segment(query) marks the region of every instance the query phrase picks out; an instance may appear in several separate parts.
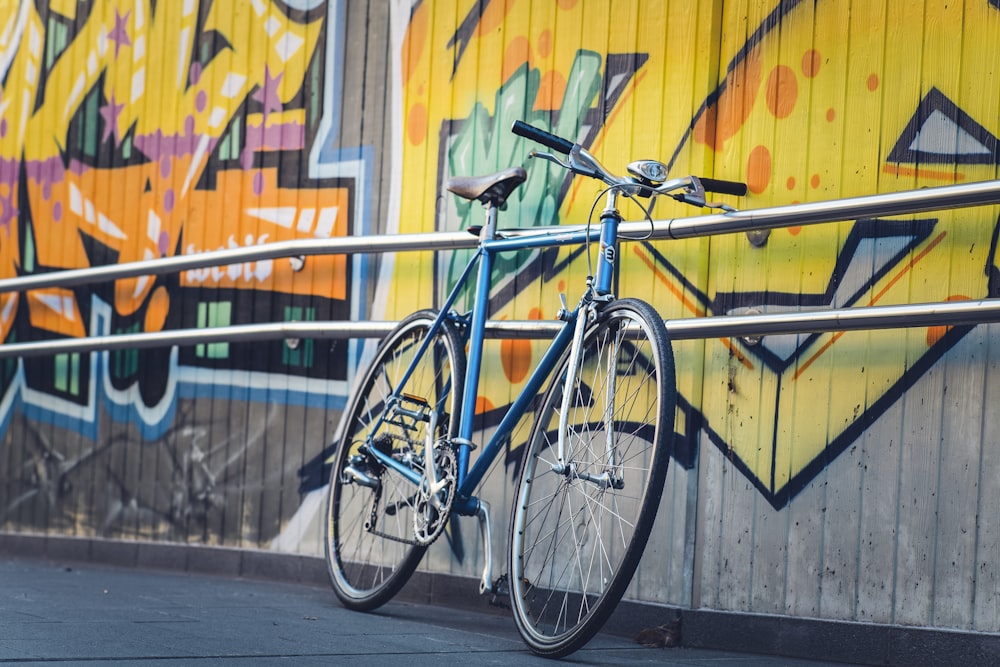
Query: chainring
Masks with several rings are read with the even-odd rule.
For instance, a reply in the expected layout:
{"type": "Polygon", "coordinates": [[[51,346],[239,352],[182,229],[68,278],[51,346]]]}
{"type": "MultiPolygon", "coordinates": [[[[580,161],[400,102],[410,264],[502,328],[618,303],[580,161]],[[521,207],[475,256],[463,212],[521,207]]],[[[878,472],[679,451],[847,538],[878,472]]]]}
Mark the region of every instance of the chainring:
{"type": "Polygon", "coordinates": [[[440,536],[448,522],[454,501],[457,476],[457,454],[451,443],[442,440],[435,443],[433,454],[436,476],[439,483],[443,483],[436,493],[430,493],[429,483],[425,474],[417,491],[413,511],[414,537],[417,543],[424,546],[430,545],[440,536]]]}

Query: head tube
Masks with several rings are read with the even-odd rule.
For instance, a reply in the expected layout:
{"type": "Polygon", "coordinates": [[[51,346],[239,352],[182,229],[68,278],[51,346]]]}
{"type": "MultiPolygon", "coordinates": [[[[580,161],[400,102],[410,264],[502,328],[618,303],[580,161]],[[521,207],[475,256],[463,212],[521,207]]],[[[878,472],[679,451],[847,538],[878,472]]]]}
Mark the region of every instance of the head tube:
{"type": "Polygon", "coordinates": [[[622,219],[617,207],[617,190],[613,188],[607,192],[607,204],[601,215],[601,228],[599,249],[597,261],[596,282],[595,287],[599,295],[608,294],[612,292],[618,248],[617,238],[618,226],[622,219]]]}

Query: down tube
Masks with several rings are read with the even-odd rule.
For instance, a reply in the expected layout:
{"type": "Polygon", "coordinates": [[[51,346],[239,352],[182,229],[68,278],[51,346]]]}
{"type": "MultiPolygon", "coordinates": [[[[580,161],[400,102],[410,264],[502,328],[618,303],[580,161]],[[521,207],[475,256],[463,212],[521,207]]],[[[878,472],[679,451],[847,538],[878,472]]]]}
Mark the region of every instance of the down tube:
{"type": "MultiPolygon", "coordinates": [[[[465,477],[459,481],[458,498],[468,498],[483,478],[512,430],[523,415],[540,390],[564,352],[572,342],[575,318],[574,316],[562,328],[554,339],[543,357],[503,419],[477,459],[475,464],[465,477]]],[[[464,468],[460,468],[459,475],[464,468]]]]}

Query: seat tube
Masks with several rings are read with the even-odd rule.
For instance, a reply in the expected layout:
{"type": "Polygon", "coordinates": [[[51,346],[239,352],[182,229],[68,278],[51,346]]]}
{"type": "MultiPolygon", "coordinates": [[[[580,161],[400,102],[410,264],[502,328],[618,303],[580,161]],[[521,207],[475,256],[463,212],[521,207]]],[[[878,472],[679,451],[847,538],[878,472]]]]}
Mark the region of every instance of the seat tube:
{"type": "Polygon", "coordinates": [[[611,293],[614,280],[615,267],[617,259],[618,245],[617,240],[618,226],[622,219],[617,207],[617,199],[618,193],[614,188],[607,193],[606,206],[600,217],[601,223],[600,241],[597,264],[596,287],[598,294],[607,294],[611,293]]]}
{"type": "MultiPolygon", "coordinates": [[[[489,298],[494,252],[481,245],[483,251],[480,258],[476,283],[476,290],[470,325],[467,368],[461,410],[461,419],[459,427],[459,437],[467,441],[472,437],[483,354],[486,321],[488,316],[489,298]]],[[[492,239],[495,234],[497,214],[496,206],[488,206],[486,213],[486,223],[481,233],[481,241],[492,239]]],[[[468,470],[470,449],[467,445],[461,445],[458,449],[458,458],[457,465],[460,485],[468,470]]]]}

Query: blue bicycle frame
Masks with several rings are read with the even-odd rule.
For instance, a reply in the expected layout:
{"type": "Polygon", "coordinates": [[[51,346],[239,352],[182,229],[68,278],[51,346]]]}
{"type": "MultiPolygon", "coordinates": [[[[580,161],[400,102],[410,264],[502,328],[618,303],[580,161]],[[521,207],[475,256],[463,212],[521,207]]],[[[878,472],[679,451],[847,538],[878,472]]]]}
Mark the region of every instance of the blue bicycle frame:
{"type": "MultiPolygon", "coordinates": [[[[593,301],[593,295],[610,295],[617,252],[617,234],[621,217],[617,210],[617,192],[613,189],[607,193],[607,205],[601,216],[600,229],[585,228],[552,233],[527,234],[506,238],[496,236],[497,208],[489,206],[486,212],[487,223],[483,228],[477,250],[446,299],[410,365],[398,385],[404,387],[415,367],[446,320],[455,317],[450,311],[477,263],[478,271],[473,307],[469,315],[468,359],[457,438],[457,488],[453,511],[459,514],[471,516],[479,513],[480,501],[473,494],[508,437],[573,341],[575,332],[582,334],[582,323],[577,320],[587,317],[587,304],[593,301]],[[596,277],[575,309],[560,316],[564,324],[480,454],[473,468],[468,468],[483,353],[493,262],[496,255],[504,252],[579,244],[599,241],[596,277]]],[[[421,484],[421,474],[372,446],[369,454],[416,485],[421,484]]],[[[372,431],[377,431],[380,421],[372,431]]]]}

